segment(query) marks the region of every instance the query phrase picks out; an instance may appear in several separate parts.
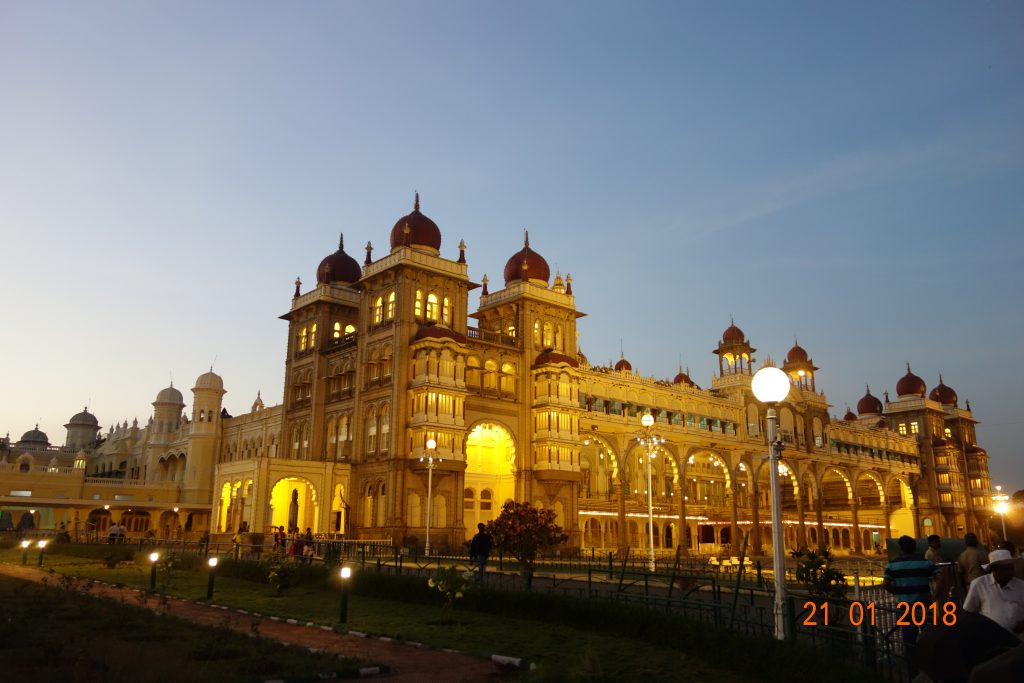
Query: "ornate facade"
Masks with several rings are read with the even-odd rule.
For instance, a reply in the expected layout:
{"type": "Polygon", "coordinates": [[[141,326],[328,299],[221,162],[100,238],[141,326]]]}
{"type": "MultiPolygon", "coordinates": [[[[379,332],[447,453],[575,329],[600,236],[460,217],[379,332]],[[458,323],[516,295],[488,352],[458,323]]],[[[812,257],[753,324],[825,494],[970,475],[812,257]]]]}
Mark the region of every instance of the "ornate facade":
{"type": "MultiPolygon", "coordinates": [[[[742,537],[755,555],[771,542],[764,409],[749,390],[757,351],[735,323],[726,329],[717,345],[718,371],[703,389],[681,369],[672,381],[641,376],[624,357],[612,366],[593,366],[578,348],[572,277],[551,276],[547,261],[528,244],[507,260],[499,289],[469,280],[464,242],[453,260],[441,255],[441,230],[419,210],[418,196],[413,210],[391,228],[389,252],[375,260],[369,243],[362,266],[340,247],[319,264],[315,286],[304,291],[297,280],[288,312],[283,403],[267,408],[258,396],[249,413],[232,418],[223,408],[224,383],[210,370],[194,383],[191,416],[184,416],[184,396],[172,386],[159,392],[147,426],[121,424],[96,440],[97,422],[87,411],[71,419],[67,446],[56,450],[37,434],[2,446],[0,504],[17,524],[28,508],[36,525],[102,532],[112,519],[128,518],[130,531],[172,535],[284,526],[406,545],[422,543],[430,503],[433,546],[458,546],[510,498],[554,509],[575,547],[604,549],[643,548],[647,542],[646,446],[638,442],[641,415],[650,411],[660,442],[651,461],[655,545],[667,554],[683,542],[685,552],[737,551],[742,537]],[[469,312],[469,292],[483,285],[478,309],[469,312]],[[430,473],[422,459],[429,455],[442,459],[430,473]]],[[[930,394],[908,367],[893,402],[867,394],[842,420],[832,419],[808,352],[796,344],[781,367],[792,379],[791,393],[779,408],[785,540],[787,547],[822,545],[862,554],[895,534],[958,536],[970,529],[986,537],[991,505],[987,455],[976,443],[974,418],[942,380],[930,394]]]]}

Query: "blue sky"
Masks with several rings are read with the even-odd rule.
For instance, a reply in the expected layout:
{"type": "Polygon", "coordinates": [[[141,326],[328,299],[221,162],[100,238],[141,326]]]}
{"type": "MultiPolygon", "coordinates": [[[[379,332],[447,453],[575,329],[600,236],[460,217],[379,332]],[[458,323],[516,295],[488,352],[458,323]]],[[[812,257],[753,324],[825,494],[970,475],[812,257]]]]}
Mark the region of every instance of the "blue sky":
{"type": "Polygon", "coordinates": [[[705,387],[718,364],[711,351],[732,315],[763,356],[783,357],[796,335],[821,369],[817,379],[840,416],[864,391],[893,392],[907,360],[932,388],[941,374],[974,409],[996,483],[1024,489],[1024,466],[1018,448],[1022,273],[1024,194],[1024,7],[1019,3],[380,2],[376,3],[24,3],[0,2],[0,234],[5,254],[0,308],[7,326],[0,340],[0,427],[16,438],[38,420],[53,442],[64,442],[63,422],[88,402],[103,425],[149,415],[149,404],[171,377],[184,389],[214,361],[229,390],[225,404],[234,414],[245,412],[259,389],[269,404],[280,401],[287,311],[295,275],[312,284],[316,266],[344,229],[348,251],[361,261],[367,240],[384,254],[391,224],[410,209],[414,190],[444,233],[443,254],[453,258],[465,238],[471,277],[499,280],[506,259],[520,248],[523,228],[554,269],[572,273],[581,319],[581,347],[593,363],[618,358],[620,344],[642,374],[671,378],[681,360],[705,387]]]}

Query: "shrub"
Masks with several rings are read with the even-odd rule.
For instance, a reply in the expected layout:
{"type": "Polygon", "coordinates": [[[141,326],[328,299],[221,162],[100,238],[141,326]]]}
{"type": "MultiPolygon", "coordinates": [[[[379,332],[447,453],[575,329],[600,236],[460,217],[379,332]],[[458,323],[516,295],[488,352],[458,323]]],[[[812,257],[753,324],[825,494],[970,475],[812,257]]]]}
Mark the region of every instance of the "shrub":
{"type": "Polygon", "coordinates": [[[526,575],[530,576],[537,555],[565,542],[568,537],[555,522],[555,513],[553,509],[537,508],[526,502],[507,501],[504,505],[498,518],[487,523],[486,531],[490,535],[495,548],[514,557],[523,565],[526,575]]]}
{"type": "Polygon", "coordinates": [[[840,598],[845,597],[848,582],[842,572],[832,566],[834,557],[828,549],[824,549],[819,553],[809,550],[794,551],[791,556],[797,560],[796,579],[805,586],[809,593],[820,596],[834,598],[840,598]]]}

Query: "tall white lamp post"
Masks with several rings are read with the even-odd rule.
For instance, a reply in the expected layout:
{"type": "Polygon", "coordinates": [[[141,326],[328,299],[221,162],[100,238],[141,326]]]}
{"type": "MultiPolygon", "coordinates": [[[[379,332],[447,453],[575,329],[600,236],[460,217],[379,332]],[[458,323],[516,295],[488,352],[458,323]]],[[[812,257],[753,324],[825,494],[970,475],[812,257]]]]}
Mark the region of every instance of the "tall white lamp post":
{"type": "Polygon", "coordinates": [[[665,441],[653,433],[654,417],[648,410],[641,418],[641,424],[643,428],[643,436],[638,438],[639,443],[646,447],[646,468],[649,546],[648,561],[648,570],[652,572],[656,570],[654,543],[653,518],[652,460],[656,457],[656,449],[658,444],[665,441]]]}
{"type": "Polygon", "coordinates": [[[441,462],[441,458],[435,457],[436,440],[430,437],[426,443],[426,447],[428,455],[420,458],[420,462],[425,462],[428,473],[428,492],[426,504],[427,508],[426,529],[425,554],[428,558],[431,552],[430,539],[430,533],[432,509],[432,473],[437,463],[441,462]]]}
{"type": "Polygon", "coordinates": [[[992,498],[995,503],[994,509],[999,514],[1001,518],[1003,538],[1004,541],[1008,540],[1005,523],[1005,516],[1008,509],[1008,505],[1009,495],[1005,494],[1001,492],[1002,486],[995,486],[997,493],[993,494],[992,498]]]}
{"type": "Polygon", "coordinates": [[[787,397],[791,386],[788,376],[781,370],[773,366],[766,365],[755,374],[752,380],[751,388],[757,400],[767,405],[767,434],[769,446],[769,470],[772,513],[772,535],[774,582],[775,586],[774,607],[775,638],[784,641],[786,637],[784,610],[786,592],[784,548],[782,525],[781,494],[778,470],[782,452],[782,442],[776,440],[777,415],[775,405],[787,397]]]}

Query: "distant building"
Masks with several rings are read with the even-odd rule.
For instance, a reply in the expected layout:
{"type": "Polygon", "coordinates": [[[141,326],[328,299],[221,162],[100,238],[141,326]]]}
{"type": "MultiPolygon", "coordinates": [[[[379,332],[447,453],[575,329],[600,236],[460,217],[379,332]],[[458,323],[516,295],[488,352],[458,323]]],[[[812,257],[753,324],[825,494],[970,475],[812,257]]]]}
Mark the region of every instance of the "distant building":
{"type": "MultiPolygon", "coordinates": [[[[50,529],[63,522],[80,533],[103,533],[112,520],[124,520],[133,534],[152,529],[161,537],[235,531],[244,521],[252,531],[281,526],[403,544],[422,544],[426,531],[428,439],[434,439],[440,461],[432,475],[432,546],[458,546],[511,498],[554,509],[575,547],[647,547],[647,488],[638,418],[650,410],[661,438],[652,471],[656,546],[667,554],[684,539],[686,552],[738,551],[741,534],[748,534],[748,552],[760,552],[771,540],[764,409],[750,393],[756,351],[741,329],[731,323],[717,344],[718,370],[707,388],[699,387],[682,368],[672,380],[644,376],[624,357],[606,366],[590,364],[578,346],[572,277],[555,274],[528,241],[504,265],[502,287],[492,290],[484,276],[479,308],[468,312],[470,282],[463,242],[454,260],[441,256],[441,230],[419,210],[418,196],[414,210],[393,224],[389,252],[375,260],[369,243],[362,266],[340,246],[318,264],[315,286],[303,292],[299,281],[286,314],[285,390],[281,405],[266,408],[258,395],[249,413],[232,418],[223,408],[224,382],[212,370],[196,378],[188,417],[183,394],[173,385],[158,392],[147,426],[116,424],[97,440],[98,422],[87,410],[70,419],[66,447],[51,448],[45,434],[31,429],[17,442],[0,444],[0,505],[16,523],[30,508],[38,526],[50,529]]],[[[970,529],[986,537],[991,505],[987,453],[977,446],[973,413],[958,406],[957,394],[942,382],[927,395],[924,381],[909,371],[897,384],[898,400],[883,402],[868,392],[842,420],[832,419],[808,352],[796,344],[781,367],[792,379],[792,391],[778,412],[785,449],[781,470],[786,547],[829,545],[835,550],[861,554],[897,534],[958,536],[970,529]]]]}

